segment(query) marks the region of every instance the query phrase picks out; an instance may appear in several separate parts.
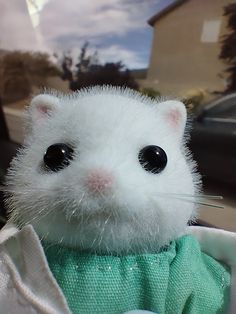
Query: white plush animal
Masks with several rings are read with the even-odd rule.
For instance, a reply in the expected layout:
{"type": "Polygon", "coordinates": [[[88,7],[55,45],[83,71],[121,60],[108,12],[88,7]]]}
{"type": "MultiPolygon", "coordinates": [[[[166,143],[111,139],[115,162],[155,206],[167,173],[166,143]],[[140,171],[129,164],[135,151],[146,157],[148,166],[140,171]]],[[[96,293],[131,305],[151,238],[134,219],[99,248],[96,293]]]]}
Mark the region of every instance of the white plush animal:
{"type": "Polygon", "coordinates": [[[21,226],[31,223],[40,236],[54,242],[61,242],[67,245],[81,249],[88,249],[95,252],[112,253],[124,252],[128,253],[155,252],[184,233],[188,221],[194,217],[194,203],[183,201],[183,195],[190,195],[194,202],[194,196],[198,191],[198,176],[194,173],[193,164],[185,147],[184,131],[186,122],[186,111],[184,105],[178,101],[164,101],[158,103],[132,91],[106,87],[104,88],[95,88],[68,96],[52,93],[39,95],[34,98],[29,110],[29,127],[31,131],[26,139],[24,147],[13,163],[8,178],[8,185],[14,192],[8,202],[12,220],[21,226]]]}
{"type": "Polygon", "coordinates": [[[7,203],[9,210],[9,222],[15,224],[20,231],[10,227],[0,233],[0,271],[6,284],[0,289],[0,304],[5,313],[31,313],[29,309],[33,307],[36,313],[100,313],[119,314],[137,309],[163,313],[224,313],[228,305],[230,282],[230,269],[213,258],[225,261],[233,270],[236,263],[236,256],[231,248],[236,248],[236,235],[227,233],[205,230],[196,229],[191,232],[200,238],[200,243],[189,233],[188,222],[194,219],[198,201],[202,200],[200,193],[200,180],[194,169],[194,163],[185,145],[186,109],[181,102],[174,100],[152,100],[131,90],[108,87],[96,87],[69,95],[51,92],[34,97],[27,112],[27,136],[23,147],[12,163],[7,178],[7,203]],[[14,286],[20,301],[14,296],[11,303],[11,293],[9,286],[14,286]],[[19,304],[27,304],[27,309],[19,310],[19,304]],[[209,255],[202,253],[200,244],[209,255]],[[218,240],[214,243],[214,238],[227,240],[218,240]]]}

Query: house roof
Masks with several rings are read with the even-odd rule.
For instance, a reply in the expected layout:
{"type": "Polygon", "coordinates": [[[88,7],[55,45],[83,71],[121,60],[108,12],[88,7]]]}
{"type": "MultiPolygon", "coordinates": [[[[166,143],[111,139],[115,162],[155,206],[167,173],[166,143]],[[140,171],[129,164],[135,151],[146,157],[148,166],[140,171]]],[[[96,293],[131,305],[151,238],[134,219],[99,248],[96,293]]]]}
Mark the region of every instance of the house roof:
{"type": "Polygon", "coordinates": [[[175,8],[188,0],[177,0],[170,3],[170,4],[161,9],[153,16],[148,20],[148,24],[152,26],[154,26],[154,25],[156,22],[158,20],[171,11],[175,8]]]}

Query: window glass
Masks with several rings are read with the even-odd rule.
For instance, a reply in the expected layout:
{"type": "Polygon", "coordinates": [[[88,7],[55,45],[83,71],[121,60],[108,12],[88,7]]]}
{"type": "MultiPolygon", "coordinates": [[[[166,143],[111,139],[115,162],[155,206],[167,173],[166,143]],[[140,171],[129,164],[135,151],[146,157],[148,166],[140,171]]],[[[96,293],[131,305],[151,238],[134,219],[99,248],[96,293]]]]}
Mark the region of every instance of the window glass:
{"type": "MultiPolygon", "coordinates": [[[[55,90],[67,94],[94,85],[107,85],[129,87],[160,102],[164,99],[178,99],[185,104],[192,123],[190,135],[185,138],[190,139],[189,145],[200,171],[203,175],[203,184],[208,193],[222,194],[217,182],[217,189],[205,182],[205,178],[213,181],[236,186],[235,160],[236,144],[235,138],[236,130],[236,105],[235,98],[226,98],[236,92],[236,0],[88,0],[0,0],[0,102],[6,123],[5,131],[0,133],[3,138],[8,130],[10,143],[22,144],[24,139],[24,129],[25,107],[29,104],[31,97],[45,90],[55,90]],[[216,106],[212,106],[220,97],[221,101],[216,106]],[[205,123],[204,118],[212,119],[205,123]],[[228,120],[226,124],[222,119],[228,120]]],[[[178,120],[178,112],[170,115],[174,120],[178,120]]],[[[6,150],[0,144],[0,155],[6,150]]],[[[6,166],[2,172],[0,159],[0,175],[6,171],[6,166]]],[[[13,156],[6,153],[8,161],[13,156]]],[[[236,208],[236,200],[232,206],[236,208]]]]}

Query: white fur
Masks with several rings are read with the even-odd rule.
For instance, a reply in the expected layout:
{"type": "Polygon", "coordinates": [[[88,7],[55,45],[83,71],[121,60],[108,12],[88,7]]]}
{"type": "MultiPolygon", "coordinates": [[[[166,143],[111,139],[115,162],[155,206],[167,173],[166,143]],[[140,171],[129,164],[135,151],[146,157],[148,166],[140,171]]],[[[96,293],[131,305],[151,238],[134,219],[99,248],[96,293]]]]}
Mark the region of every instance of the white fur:
{"type": "Polygon", "coordinates": [[[187,194],[192,195],[197,192],[197,177],[193,172],[193,165],[190,158],[186,156],[185,142],[183,136],[186,120],[186,111],[183,104],[176,101],[158,102],[126,89],[105,87],[86,90],[67,96],[54,93],[37,96],[33,100],[28,112],[31,132],[26,139],[24,147],[13,161],[7,180],[8,187],[13,191],[7,202],[10,213],[10,218],[21,226],[30,223],[34,226],[39,235],[49,241],[61,242],[67,245],[97,252],[114,253],[153,252],[180,236],[185,230],[188,220],[193,217],[195,208],[194,204],[164,195],[166,193],[187,194]],[[42,166],[44,153],[49,146],[60,141],[73,146],[75,151],[74,159],[69,166],[58,172],[53,173],[45,171],[42,166]],[[164,149],[168,157],[167,167],[159,174],[154,174],[144,171],[138,160],[139,150],[148,145],[158,145],[164,149]],[[113,187],[102,194],[93,196],[86,190],[85,181],[90,170],[104,170],[111,172],[115,178],[113,187]],[[176,107],[182,114],[179,128],[173,127],[165,114],[176,107]],[[46,102],[49,109],[43,118],[37,115],[38,106],[46,102]]]}

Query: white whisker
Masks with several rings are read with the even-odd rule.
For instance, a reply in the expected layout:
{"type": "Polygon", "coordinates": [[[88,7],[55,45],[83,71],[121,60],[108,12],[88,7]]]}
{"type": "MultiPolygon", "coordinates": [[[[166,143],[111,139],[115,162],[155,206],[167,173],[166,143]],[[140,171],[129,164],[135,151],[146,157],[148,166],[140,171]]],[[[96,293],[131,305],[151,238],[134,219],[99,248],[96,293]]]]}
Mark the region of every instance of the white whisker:
{"type": "Polygon", "coordinates": [[[220,200],[223,200],[223,196],[215,195],[202,194],[198,195],[190,194],[174,193],[167,193],[157,192],[158,195],[169,196],[177,196],[189,198],[202,199],[220,200]]]}
{"type": "MultiPolygon", "coordinates": [[[[185,197],[181,197],[176,194],[176,196],[173,196],[173,194],[168,196],[170,197],[170,198],[185,202],[191,203],[199,205],[201,205],[214,208],[220,209],[224,209],[224,206],[222,205],[214,204],[202,201],[187,199],[185,197]]],[[[157,196],[165,197],[166,195],[157,193],[159,195],[157,196]]],[[[156,197],[155,199],[157,199],[156,197]]]]}
{"type": "MultiPolygon", "coordinates": [[[[192,197],[199,198],[199,199],[201,198],[205,199],[218,200],[223,200],[223,196],[217,195],[209,195],[205,194],[207,195],[196,195],[192,197]]],[[[187,195],[186,196],[187,198],[187,195]]]]}
{"type": "Polygon", "coordinates": [[[179,198],[178,198],[179,200],[187,202],[192,203],[199,205],[201,205],[214,208],[220,209],[224,209],[224,206],[222,205],[215,204],[199,201],[190,200],[179,198]]]}

